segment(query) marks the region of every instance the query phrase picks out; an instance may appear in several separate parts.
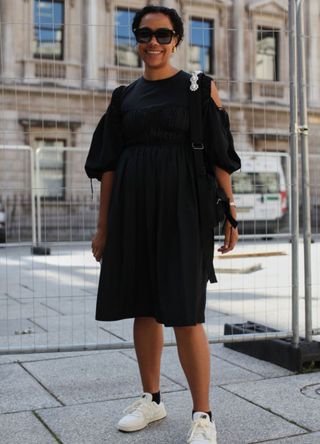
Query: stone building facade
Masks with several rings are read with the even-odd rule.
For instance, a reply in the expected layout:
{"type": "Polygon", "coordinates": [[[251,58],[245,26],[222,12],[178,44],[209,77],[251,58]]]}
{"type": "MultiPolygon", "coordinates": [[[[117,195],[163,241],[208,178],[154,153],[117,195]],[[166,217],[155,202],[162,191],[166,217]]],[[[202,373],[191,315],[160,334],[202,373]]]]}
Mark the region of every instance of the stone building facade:
{"type": "MultiPolygon", "coordinates": [[[[66,238],[86,238],[93,225],[92,210],[96,208],[96,199],[90,201],[90,188],[83,171],[85,152],[77,152],[74,148],[88,149],[94,128],[109,102],[113,89],[120,84],[128,84],[142,74],[143,68],[134,51],[134,43],[130,30],[132,14],[149,2],[140,0],[0,0],[1,29],[0,80],[1,89],[0,96],[2,116],[0,125],[0,145],[7,147],[0,150],[0,198],[8,205],[7,218],[12,227],[12,237],[16,236],[11,209],[19,223],[21,238],[28,238],[31,224],[30,207],[26,202],[30,199],[31,178],[29,152],[16,149],[18,145],[29,145],[34,155],[39,158],[42,216],[46,215],[48,239],[66,238]],[[13,200],[17,206],[12,210],[13,200]]],[[[229,111],[237,150],[289,152],[289,98],[288,17],[287,0],[164,0],[154,3],[176,8],[181,15],[185,25],[185,38],[172,60],[175,66],[187,70],[195,68],[204,70],[215,79],[224,105],[229,111]]],[[[308,98],[310,126],[310,150],[316,160],[319,153],[317,140],[320,126],[320,62],[319,27],[320,1],[306,0],[306,31],[308,98]]],[[[318,205],[316,184],[313,190],[313,204],[318,205]]],[[[311,162],[312,177],[316,177],[315,162],[311,162]]]]}

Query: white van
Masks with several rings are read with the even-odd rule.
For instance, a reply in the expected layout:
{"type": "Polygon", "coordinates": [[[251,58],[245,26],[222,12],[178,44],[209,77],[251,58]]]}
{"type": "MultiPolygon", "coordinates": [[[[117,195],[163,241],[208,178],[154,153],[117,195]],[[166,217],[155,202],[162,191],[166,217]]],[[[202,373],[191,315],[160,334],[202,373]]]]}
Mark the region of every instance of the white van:
{"type": "Polygon", "coordinates": [[[237,218],[241,223],[239,232],[247,231],[254,232],[261,232],[265,233],[278,231],[280,224],[284,219],[288,212],[288,208],[287,185],[284,170],[285,165],[288,172],[288,155],[276,153],[247,152],[240,154],[242,166],[240,171],[236,172],[232,175],[232,179],[234,199],[237,204],[237,218]]]}

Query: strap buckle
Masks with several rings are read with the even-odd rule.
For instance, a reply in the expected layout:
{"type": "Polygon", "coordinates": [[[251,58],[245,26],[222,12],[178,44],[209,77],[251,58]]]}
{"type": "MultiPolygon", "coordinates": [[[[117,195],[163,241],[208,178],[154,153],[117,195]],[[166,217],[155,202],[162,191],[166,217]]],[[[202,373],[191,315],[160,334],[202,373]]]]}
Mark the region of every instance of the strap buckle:
{"type": "Polygon", "coordinates": [[[192,142],[192,148],[198,150],[203,150],[204,148],[204,144],[202,143],[198,143],[192,142]]]}

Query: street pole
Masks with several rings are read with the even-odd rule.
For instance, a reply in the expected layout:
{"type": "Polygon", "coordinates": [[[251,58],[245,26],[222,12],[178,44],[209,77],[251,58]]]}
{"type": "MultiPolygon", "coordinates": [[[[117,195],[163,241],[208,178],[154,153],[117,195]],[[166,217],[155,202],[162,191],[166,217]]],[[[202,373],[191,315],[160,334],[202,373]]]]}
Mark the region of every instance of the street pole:
{"type": "Polygon", "coordinates": [[[304,0],[297,0],[297,44],[298,80],[299,102],[299,130],[300,136],[301,158],[302,200],[303,222],[304,252],[304,276],[305,298],[305,339],[312,342],[312,298],[311,275],[311,245],[310,190],[309,157],[308,134],[308,127],[306,79],[305,48],[305,37],[304,8],[305,4],[304,0]]]}
{"type": "Polygon", "coordinates": [[[292,282],[291,286],[292,306],[292,328],[293,334],[292,343],[294,347],[299,347],[299,263],[298,259],[299,253],[299,208],[298,165],[297,121],[298,120],[297,111],[297,62],[296,29],[296,0],[288,0],[289,30],[289,62],[290,84],[290,143],[291,165],[291,221],[292,269],[292,282]]]}

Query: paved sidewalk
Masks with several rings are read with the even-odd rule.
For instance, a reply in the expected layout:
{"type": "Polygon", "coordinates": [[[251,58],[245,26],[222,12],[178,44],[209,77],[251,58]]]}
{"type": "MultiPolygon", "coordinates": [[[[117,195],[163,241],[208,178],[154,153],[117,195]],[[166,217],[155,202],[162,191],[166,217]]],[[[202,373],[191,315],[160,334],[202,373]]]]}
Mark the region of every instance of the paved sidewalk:
{"type": "MultiPolygon", "coordinates": [[[[140,395],[141,390],[137,364],[134,350],[55,353],[0,356],[0,416],[1,444],[98,444],[102,443],[117,444],[133,443],[180,444],[186,443],[186,436],[189,429],[192,404],[186,380],[179,363],[176,347],[166,347],[163,351],[161,388],[168,414],[164,420],[150,425],[143,431],[127,434],[117,431],[115,425],[122,414],[122,410],[140,395]]],[[[212,362],[211,400],[218,431],[219,444],[269,443],[282,444],[320,444],[320,372],[298,375],[274,365],[225,348],[222,344],[210,345],[212,362]]]]}
{"type": "MultiPolygon", "coordinates": [[[[134,349],[123,350],[0,355],[0,444],[126,444],[184,444],[191,424],[192,401],[175,347],[166,347],[163,351],[161,389],[168,415],[164,420],[152,424],[142,431],[131,434],[120,433],[115,426],[125,407],[141,395],[141,387],[134,349]]],[[[27,347],[93,343],[114,345],[132,341],[132,319],[109,323],[97,323],[94,318],[99,267],[93,260],[89,245],[71,245],[53,247],[50,257],[32,256],[28,247],[0,248],[0,349],[27,347]]],[[[210,345],[212,361],[211,403],[217,426],[219,444],[279,443],[320,444],[320,372],[298,375],[274,365],[225,348],[223,344],[210,345]]],[[[208,284],[207,293],[206,330],[209,338],[222,336],[225,323],[239,323],[250,320],[284,331],[288,330],[291,324],[290,269],[289,247],[286,243],[240,243],[237,253],[280,251],[285,255],[217,260],[217,267],[223,275],[217,284],[208,284]],[[226,274],[225,270],[258,265],[258,271],[251,273],[226,274]]],[[[313,244],[314,285],[316,289],[320,278],[318,271],[319,244],[313,244]]],[[[313,299],[313,327],[319,327],[319,299],[315,292],[313,299]]],[[[300,328],[303,335],[304,299],[300,297],[300,328]]],[[[166,342],[174,340],[173,328],[164,328],[166,342]]]]}

